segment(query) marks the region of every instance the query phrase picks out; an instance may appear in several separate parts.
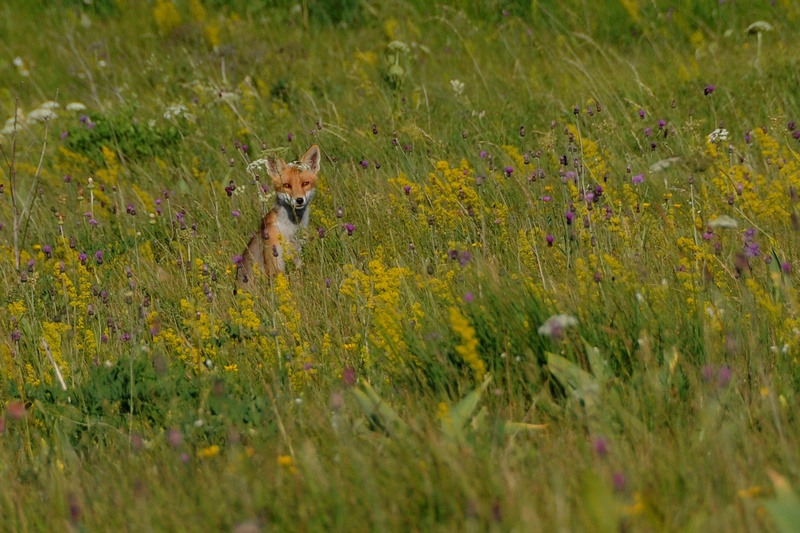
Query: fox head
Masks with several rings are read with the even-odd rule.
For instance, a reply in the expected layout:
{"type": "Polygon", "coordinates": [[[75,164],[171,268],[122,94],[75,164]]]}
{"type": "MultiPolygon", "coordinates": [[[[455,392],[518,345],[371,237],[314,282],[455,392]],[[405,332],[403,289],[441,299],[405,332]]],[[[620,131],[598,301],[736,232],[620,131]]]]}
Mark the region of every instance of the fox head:
{"type": "Polygon", "coordinates": [[[301,210],[307,207],[314,195],[320,166],[320,148],[315,144],[310,147],[298,162],[287,163],[282,159],[269,160],[267,164],[267,170],[273,181],[278,200],[295,210],[301,210]]]}

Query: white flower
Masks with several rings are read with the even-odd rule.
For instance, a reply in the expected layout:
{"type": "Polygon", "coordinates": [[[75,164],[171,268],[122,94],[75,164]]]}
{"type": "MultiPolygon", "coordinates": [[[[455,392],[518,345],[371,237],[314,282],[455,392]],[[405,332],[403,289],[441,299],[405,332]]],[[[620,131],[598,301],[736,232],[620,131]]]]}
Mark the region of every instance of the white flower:
{"type": "Polygon", "coordinates": [[[21,68],[25,67],[24,66],[24,62],[21,57],[18,56],[13,59],[13,63],[16,67],[21,68]]]}
{"type": "Polygon", "coordinates": [[[712,228],[719,228],[736,229],[738,226],[738,221],[735,219],[727,215],[722,215],[708,222],[708,226],[712,228]]]}
{"type": "Polygon", "coordinates": [[[708,142],[715,143],[727,141],[729,133],[726,129],[720,128],[716,129],[708,135],[708,142]]]}
{"type": "Polygon", "coordinates": [[[99,60],[98,62],[98,66],[101,68],[105,68],[107,65],[105,61],[103,60],[99,60]]]}
{"type": "Polygon", "coordinates": [[[560,314],[549,317],[538,329],[538,334],[549,337],[558,336],[567,327],[575,326],[579,323],[576,318],[570,315],[564,314],[560,314]]]}
{"type": "Polygon", "coordinates": [[[54,101],[46,101],[39,106],[39,109],[56,109],[60,107],[60,106],[61,105],[54,101]]]}
{"type": "Polygon", "coordinates": [[[175,118],[182,117],[190,122],[194,122],[195,116],[189,112],[188,108],[184,105],[179,103],[168,107],[163,116],[164,118],[169,120],[175,118]]]}
{"type": "Polygon", "coordinates": [[[452,88],[456,95],[456,96],[460,96],[462,95],[465,88],[465,84],[461,81],[457,79],[452,79],[454,80],[450,80],[450,83],[452,88]]]}
{"type": "Polygon", "coordinates": [[[72,102],[68,104],[67,104],[65,108],[68,111],[73,112],[77,112],[86,110],[86,106],[83,104],[79,102],[72,102]]]}
{"type": "Polygon", "coordinates": [[[54,119],[58,117],[56,113],[52,109],[42,108],[37,108],[29,113],[27,117],[27,123],[29,124],[35,122],[42,122],[54,119]]]}

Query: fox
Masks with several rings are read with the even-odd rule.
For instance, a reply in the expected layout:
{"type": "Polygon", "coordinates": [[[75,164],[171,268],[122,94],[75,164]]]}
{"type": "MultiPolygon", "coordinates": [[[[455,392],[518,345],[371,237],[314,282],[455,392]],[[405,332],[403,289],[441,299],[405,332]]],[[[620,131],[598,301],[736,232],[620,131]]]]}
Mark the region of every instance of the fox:
{"type": "Polygon", "coordinates": [[[321,155],[319,145],[313,144],[298,161],[287,163],[281,158],[270,159],[266,161],[267,172],[273,181],[276,198],[276,206],[262,218],[258,232],[252,236],[243,253],[239,268],[243,282],[248,283],[253,277],[254,267],[260,268],[269,278],[285,271],[285,247],[291,247],[294,262],[299,267],[301,263],[299,256],[301,249],[300,243],[297,237],[300,230],[308,227],[310,216],[310,204],[316,192],[321,155]]]}

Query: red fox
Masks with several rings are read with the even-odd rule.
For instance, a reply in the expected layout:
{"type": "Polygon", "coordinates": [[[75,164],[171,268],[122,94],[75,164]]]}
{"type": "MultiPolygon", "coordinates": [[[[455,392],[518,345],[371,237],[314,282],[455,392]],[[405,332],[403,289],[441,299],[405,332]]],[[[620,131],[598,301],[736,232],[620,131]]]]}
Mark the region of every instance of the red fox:
{"type": "Polygon", "coordinates": [[[315,144],[310,147],[298,162],[287,163],[282,159],[268,159],[266,163],[267,171],[273,181],[276,194],[276,205],[262,220],[258,233],[252,237],[243,253],[240,268],[242,279],[245,283],[252,279],[254,266],[261,268],[267,276],[272,276],[285,271],[285,247],[291,247],[294,263],[300,267],[300,244],[297,238],[299,230],[308,226],[310,213],[309,205],[314,195],[320,167],[320,147],[315,144]]]}

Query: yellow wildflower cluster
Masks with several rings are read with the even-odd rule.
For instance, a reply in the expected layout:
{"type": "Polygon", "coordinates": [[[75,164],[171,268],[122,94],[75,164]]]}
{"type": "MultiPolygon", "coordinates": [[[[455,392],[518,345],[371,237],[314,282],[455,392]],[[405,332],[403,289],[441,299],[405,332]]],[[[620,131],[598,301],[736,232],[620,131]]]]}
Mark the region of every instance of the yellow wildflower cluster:
{"type": "Polygon", "coordinates": [[[345,265],[345,278],[340,289],[340,294],[352,300],[353,315],[359,317],[369,330],[369,341],[372,347],[386,356],[389,370],[396,371],[408,362],[408,348],[403,336],[403,330],[409,320],[418,321],[423,318],[422,306],[417,303],[408,306],[403,300],[402,289],[404,280],[412,278],[410,270],[402,267],[390,267],[386,264],[383,247],[379,246],[375,252],[375,257],[368,263],[368,272],[360,271],[350,264],[345,265]],[[410,308],[410,312],[402,311],[410,308]]]}
{"type": "Polygon", "coordinates": [[[181,17],[176,5],[170,0],[157,0],[155,7],[153,9],[153,18],[160,35],[168,35],[181,25],[181,17]]]}
{"type": "Polygon", "coordinates": [[[457,352],[465,362],[469,365],[473,372],[476,383],[481,383],[486,372],[485,364],[478,353],[478,347],[479,345],[475,329],[463,315],[457,307],[451,307],[449,311],[451,326],[453,330],[461,339],[461,343],[456,348],[457,352]]]}

